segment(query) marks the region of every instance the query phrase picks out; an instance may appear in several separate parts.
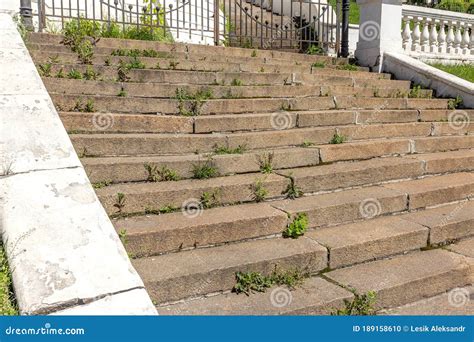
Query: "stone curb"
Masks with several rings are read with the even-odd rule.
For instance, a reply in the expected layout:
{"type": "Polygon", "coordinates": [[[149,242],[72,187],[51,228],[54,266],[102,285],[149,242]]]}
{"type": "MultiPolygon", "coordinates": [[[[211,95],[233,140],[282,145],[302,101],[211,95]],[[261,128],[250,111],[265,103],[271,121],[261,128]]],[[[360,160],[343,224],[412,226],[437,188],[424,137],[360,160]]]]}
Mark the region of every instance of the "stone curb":
{"type": "Polygon", "coordinates": [[[156,310],[144,288],[143,282],[131,264],[126,252],[113,226],[98,199],[77,156],[50,98],[40,78],[11,16],[12,12],[0,9],[0,218],[0,227],[12,274],[14,289],[20,312],[25,315],[44,314],[101,314],[132,315],[157,314],[156,310]]]}

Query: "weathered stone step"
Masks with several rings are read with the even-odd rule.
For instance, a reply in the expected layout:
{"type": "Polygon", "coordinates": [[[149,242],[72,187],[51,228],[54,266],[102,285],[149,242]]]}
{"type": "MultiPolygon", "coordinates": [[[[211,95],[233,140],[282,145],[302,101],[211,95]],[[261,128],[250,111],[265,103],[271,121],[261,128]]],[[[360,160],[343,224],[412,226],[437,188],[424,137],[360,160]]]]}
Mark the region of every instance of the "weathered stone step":
{"type": "MultiPolygon", "coordinates": [[[[474,235],[474,201],[466,201],[458,203],[428,210],[424,210],[412,213],[402,216],[404,220],[420,224],[430,229],[429,241],[430,245],[435,245],[463,238],[474,235]]],[[[472,255],[468,255],[474,258],[474,249],[472,249],[472,255]]],[[[474,198],[474,195],[470,195],[470,199],[474,198]]]]}
{"type": "MultiPolygon", "coordinates": [[[[287,215],[281,211],[270,207],[271,203],[247,204],[203,210],[202,206],[196,201],[193,208],[170,214],[140,216],[113,220],[116,231],[126,235],[126,249],[134,258],[172,252],[276,235],[281,235],[288,223],[287,215]]],[[[329,249],[329,267],[333,269],[426,247],[430,245],[444,243],[474,235],[474,207],[472,202],[461,202],[456,204],[395,216],[387,216],[326,228],[309,231],[304,235],[317,241],[329,249]]]]}
{"type": "Polygon", "coordinates": [[[253,271],[268,274],[272,272],[276,266],[283,270],[299,268],[311,273],[315,273],[327,267],[327,253],[326,249],[311,239],[303,237],[298,239],[285,239],[257,240],[211,248],[197,249],[189,251],[133,260],[133,264],[143,280],[150,296],[158,303],[162,303],[215,292],[229,290],[235,285],[235,272],[253,271]]]}
{"type": "Polygon", "coordinates": [[[325,274],[330,279],[340,284],[354,289],[361,293],[372,291],[377,292],[377,301],[376,305],[378,309],[399,306],[444,292],[456,287],[472,284],[474,279],[474,260],[445,250],[438,249],[411,253],[410,254],[336,270],[325,274]]]}
{"type": "MultiPolygon", "coordinates": [[[[344,286],[357,289],[359,293],[366,293],[373,290],[377,291],[376,304],[377,308],[397,306],[445,292],[454,288],[466,285],[472,277],[472,260],[441,250],[414,252],[413,254],[367,263],[325,274],[345,282],[344,286]],[[423,267],[426,261],[427,268],[423,267]],[[439,267],[436,266],[439,259],[439,267]]],[[[302,286],[290,291],[284,287],[268,289],[266,293],[258,293],[247,296],[230,293],[184,301],[175,304],[156,307],[160,314],[171,315],[227,315],[322,314],[329,314],[335,312],[337,308],[344,307],[340,304],[344,299],[351,300],[352,293],[320,277],[313,277],[306,280],[302,286]]],[[[413,314],[424,315],[437,313],[422,308],[421,310],[392,310],[382,311],[382,314],[413,314]]],[[[452,313],[457,310],[446,308],[446,314],[452,313]]],[[[449,306],[446,294],[444,295],[444,305],[449,306]]]]}
{"type": "Polygon", "coordinates": [[[445,175],[429,177],[423,179],[409,180],[386,184],[379,186],[361,188],[298,198],[294,200],[284,200],[276,201],[269,203],[274,207],[282,210],[293,216],[299,213],[304,213],[308,216],[309,228],[321,227],[370,218],[381,215],[428,207],[461,200],[471,197],[474,190],[474,173],[455,173],[445,175]]]}
{"type": "MultiPolygon", "coordinates": [[[[43,77],[43,81],[49,92],[59,94],[94,95],[102,95],[132,97],[175,98],[178,90],[191,95],[201,92],[205,93],[210,92],[213,98],[260,98],[314,96],[332,96],[337,95],[341,96],[356,95],[359,97],[373,97],[376,92],[380,98],[389,97],[400,97],[399,94],[406,93],[408,85],[398,88],[389,84],[383,88],[375,88],[345,85],[341,86],[335,85],[322,86],[314,85],[287,86],[283,85],[263,86],[221,86],[211,85],[205,86],[181,84],[171,84],[149,83],[144,87],[143,83],[123,82],[113,82],[81,80],[63,78],[43,77]]],[[[427,90],[425,94],[427,98],[431,91],[427,90]]]]}
{"type": "MultiPolygon", "coordinates": [[[[323,152],[322,157],[324,161],[347,160],[352,159],[349,153],[354,153],[355,159],[366,159],[371,156],[381,156],[375,145],[369,141],[363,142],[358,145],[352,145],[359,140],[366,140],[398,138],[412,138],[410,151],[419,153],[461,149],[469,149],[474,147],[473,135],[447,136],[432,136],[428,138],[416,138],[425,136],[429,137],[432,133],[430,123],[406,123],[404,124],[376,124],[363,127],[357,126],[343,126],[338,128],[349,142],[341,144],[328,144],[336,131],[334,127],[301,128],[277,131],[269,131],[238,133],[188,134],[177,133],[172,135],[168,134],[74,134],[70,136],[79,157],[157,155],[169,155],[197,153],[213,153],[217,147],[226,147],[231,150],[241,148],[248,150],[296,146],[309,146],[309,148],[321,148],[323,152]],[[454,147],[448,146],[451,141],[457,142],[454,147]]],[[[389,154],[402,153],[402,150],[396,150],[402,145],[391,145],[392,151],[389,144],[384,144],[384,148],[380,152],[389,154]]]]}
{"type": "Polygon", "coordinates": [[[447,101],[442,99],[431,100],[421,99],[397,98],[362,98],[347,96],[320,96],[272,99],[268,98],[260,99],[212,99],[199,101],[191,100],[162,99],[134,97],[104,96],[53,94],[51,96],[56,107],[61,111],[82,111],[105,112],[155,114],[193,116],[216,114],[231,114],[279,111],[317,110],[340,109],[350,109],[355,108],[368,109],[383,105],[385,109],[414,109],[418,108],[433,109],[445,109],[447,101]],[[93,107],[85,110],[87,102],[93,107]]]}
{"type": "MultiPolygon", "coordinates": [[[[81,159],[92,183],[106,182],[111,183],[147,181],[149,174],[145,169],[144,164],[154,165],[159,169],[165,167],[176,172],[180,179],[193,178],[192,165],[207,159],[207,155],[191,154],[189,155],[129,157],[85,158],[81,159]]],[[[298,167],[316,165],[319,163],[319,154],[317,149],[311,149],[300,147],[294,147],[292,148],[280,148],[269,151],[263,150],[232,154],[215,154],[212,159],[215,166],[221,175],[241,174],[251,172],[260,172],[260,167],[258,158],[269,152],[273,153],[272,167],[276,170],[298,167]]]]}
{"type": "Polygon", "coordinates": [[[474,173],[460,173],[456,174],[452,174],[435,177],[430,177],[418,180],[387,184],[384,187],[405,193],[409,196],[409,202],[408,209],[410,210],[433,206],[449,202],[456,201],[472,197],[474,193],[474,173]]]}
{"type": "MultiPolygon", "coordinates": [[[[157,133],[198,133],[255,131],[288,129],[298,127],[313,127],[358,124],[363,130],[368,125],[384,123],[403,123],[423,121],[418,118],[418,110],[387,110],[376,112],[369,110],[327,110],[323,111],[302,111],[263,113],[255,113],[235,115],[203,115],[195,117],[189,117],[165,115],[102,113],[68,112],[60,112],[63,123],[67,130],[72,133],[157,133]]],[[[433,134],[438,135],[455,134],[465,134],[474,131],[474,123],[459,128],[444,122],[433,124],[433,134]]],[[[440,110],[440,115],[444,111],[440,110]]]]}
{"type": "Polygon", "coordinates": [[[288,219],[286,214],[272,207],[265,203],[237,205],[204,210],[197,200],[193,207],[179,212],[160,215],[141,216],[119,219],[113,221],[117,231],[125,233],[126,247],[129,254],[135,258],[207,246],[278,234],[285,229],[288,219]]]}
{"type": "MultiPolygon", "coordinates": [[[[258,159],[269,153],[273,154],[272,168],[276,172],[293,178],[298,188],[305,192],[314,192],[326,189],[333,189],[337,185],[344,187],[380,182],[392,179],[399,179],[420,176],[424,174],[433,174],[453,172],[469,171],[474,169],[474,150],[463,150],[454,152],[425,154],[406,155],[404,159],[394,158],[375,159],[356,163],[340,163],[310,167],[320,163],[319,148],[310,148],[295,147],[269,150],[260,150],[238,154],[217,154],[213,156],[213,162],[220,175],[229,175],[261,171],[258,159]],[[333,177],[334,173],[338,174],[338,178],[333,177]]],[[[158,169],[167,168],[176,172],[180,179],[193,178],[192,166],[202,160],[207,160],[205,155],[192,155],[159,156],[88,158],[82,158],[82,162],[92,183],[142,182],[148,180],[149,174],[143,165],[147,164],[152,165],[158,169]]],[[[377,145],[379,149],[373,153],[358,158],[365,159],[392,154],[405,154],[404,146],[408,147],[410,141],[396,140],[370,142],[370,146],[377,145]]],[[[364,143],[353,143],[344,146],[356,145],[363,149],[364,143]]]]}
{"type": "Polygon", "coordinates": [[[352,293],[319,277],[311,277],[304,282],[301,286],[291,291],[284,287],[276,287],[268,290],[267,293],[256,293],[249,296],[242,294],[228,293],[220,295],[188,301],[171,305],[157,307],[159,314],[164,315],[328,315],[344,307],[344,300],[350,300],[354,297],[352,293]]]}
{"type": "MultiPolygon", "coordinates": [[[[336,75],[347,76],[357,75],[342,69],[341,65],[326,64],[322,62],[315,68],[311,62],[294,62],[269,59],[268,60],[245,58],[234,58],[232,61],[225,57],[220,60],[210,61],[204,56],[197,55],[197,56],[180,53],[162,53],[155,57],[144,57],[116,56],[112,54],[94,54],[91,64],[98,66],[103,65],[118,67],[123,62],[140,61],[147,69],[209,71],[244,72],[290,73],[294,72],[301,73],[324,73],[327,69],[331,69],[336,75]]],[[[76,64],[80,63],[77,54],[60,52],[51,54],[51,52],[40,50],[36,51],[32,50],[31,55],[37,65],[50,63],[57,64],[76,64]]],[[[382,78],[390,79],[388,74],[383,74],[382,78]]],[[[376,73],[369,77],[379,78],[376,73]]],[[[361,71],[354,67],[357,71],[361,71]]]]}
{"type": "Polygon", "coordinates": [[[46,75],[57,78],[69,78],[72,71],[79,73],[81,78],[111,81],[124,80],[132,82],[142,82],[182,84],[223,85],[288,85],[292,84],[299,85],[353,85],[375,87],[403,87],[407,85],[408,81],[391,80],[377,74],[361,72],[353,72],[339,71],[337,75],[335,70],[321,68],[314,69],[312,74],[304,73],[285,73],[279,72],[275,73],[263,72],[219,72],[180,70],[141,69],[135,68],[124,70],[120,78],[118,68],[109,66],[94,66],[79,64],[75,65],[71,64],[52,64],[50,69],[46,75]]]}
{"type": "MultiPolygon", "coordinates": [[[[116,49],[153,49],[158,51],[175,52],[184,52],[193,55],[220,56],[224,56],[232,58],[238,57],[282,59],[292,61],[325,61],[332,63],[337,63],[346,64],[349,60],[342,58],[335,58],[324,56],[309,55],[277,51],[273,50],[258,50],[232,47],[204,46],[192,44],[172,43],[124,39],[102,38],[96,44],[96,52],[99,53],[103,51],[110,52],[116,49]]],[[[44,45],[64,47],[68,49],[67,51],[62,49],[57,49],[57,51],[63,51],[68,52],[71,50],[61,44],[63,37],[59,35],[40,33],[30,33],[29,38],[30,43],[29,47],[33,49],[44,49],[44,45]]]]}
{"type": "MultiPolygon", "coordinates": [[[[474,299],[474,286],[467,286],[465,287],[458,287],[446,292],[424,299],[423,299],[397,307],[381,311],[380,314],[385,315],[434,315],[453,316],[457,315],[474,316],[474,299]],[[457,297],[456,301],[452,300],[457,297]]],[[[172,312],[171,309],[163,308],[162,311],[164,315],[168,311],[172,312]]]]}
{"type": "Polygon", "coordinates": [[[287,178],[273,174],[259,174],[247,174],[207,179],[198,179],[152,183],[128,183],[112,185],[96,190],[97,194],[106,211],[111,215],[116,214],[143,213],[147,211],[158,211],[165,207],[179,208],[186,207],[187,201],[198,202],[208,202],[208,205],[224,205],[254,201],[255,192],[260,188],[264,188],[266,192],[265,198],[283,198],[289,182],[287,178]],[[118,193],[124,194],[125,202],[122,208],[117,208],[118,198],[118,193]]]}

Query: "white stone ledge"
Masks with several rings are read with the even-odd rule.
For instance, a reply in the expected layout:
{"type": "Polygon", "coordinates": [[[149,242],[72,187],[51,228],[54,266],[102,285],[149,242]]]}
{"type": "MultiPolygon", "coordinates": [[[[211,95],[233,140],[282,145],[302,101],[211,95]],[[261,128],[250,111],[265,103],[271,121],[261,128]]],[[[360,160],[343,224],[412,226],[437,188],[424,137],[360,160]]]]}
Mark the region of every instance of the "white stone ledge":
{"type": "Polygon", "coordinates": [[[88,304],[75,306],[74,307],[53,313],[52,315],[75,315],[79,316],[86,315],[156,315],[156,310],[151,310],[148,306],[149,298],[147,292],[143,289],[135,289],[133,290],[108,296],[88,304]]]}
{"type": "Polygon", "coordinates": [[[474,84],[470,82],[438,69],[424,63],[418,60],[401,53],[389,52],[384,52],[383,57],[382,68],[384,72],[389,72],[395,75],[396,79],[408,80],[412,81],[425,87],[430,88],[436,91],[436,96],[443,97],[449,97],[454,98],[458,96],[462,97],[464,106],[470,108],[474,108],[474,84]]]}
{"type": "Polygon", "coordinates": [[[83,169],[60,119],[10,16],[0,12],[0,227],[12,274],[14,290],[21,314],[48,314],[80,309],[80,314],[156,314],[156,310],[146,292],[142,281],[134,269],[110,220],[98,199],[83,169]]]}

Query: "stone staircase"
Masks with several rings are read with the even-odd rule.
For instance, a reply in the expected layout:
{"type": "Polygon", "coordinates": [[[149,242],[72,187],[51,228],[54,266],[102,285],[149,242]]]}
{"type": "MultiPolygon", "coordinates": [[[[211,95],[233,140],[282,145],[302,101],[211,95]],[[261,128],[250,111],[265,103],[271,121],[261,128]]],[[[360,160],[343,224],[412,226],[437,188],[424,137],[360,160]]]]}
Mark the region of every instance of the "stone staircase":
{"type": "Polygon", "coordinates": [[[93,65],[80,64],[69,48],[60,44],[61,37],[47,34],[30,34],[28,47],[102,204],[111,218],[149,293],[161,314],[329,314],[359,293],[377,292],[377,309],[389,310],[474,283],[474,202],[470,201],[474,191],[474,111],[455,112],[447,99],[432,99],[430,90],[410,89],[410,83],[350,66],[345,59],[270,51],[107,39],[101,39],[95,47],[93,65]],[[230,292],[236,283],[236,272],[271,273],[277,267],[280,271],[299,270],[310,276],[293,291],[278,286],[249,296],[230,292]],[[306,215],[309,230],[298,238],[284,238],[281,233],[302,214],[306,215]],[[450,122],[454,113],[470,116],[471,123],[450,122]],[[283,306],[277,301],[278,289],[290,299],[283,306]],[[134,54],[141,57],[118,56],[134,54]]]}

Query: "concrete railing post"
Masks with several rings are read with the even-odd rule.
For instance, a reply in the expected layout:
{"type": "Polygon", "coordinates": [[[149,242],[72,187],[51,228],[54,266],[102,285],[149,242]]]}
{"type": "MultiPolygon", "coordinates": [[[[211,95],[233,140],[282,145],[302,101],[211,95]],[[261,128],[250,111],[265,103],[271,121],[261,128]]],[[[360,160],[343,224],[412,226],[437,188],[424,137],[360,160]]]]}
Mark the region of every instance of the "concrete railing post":
{"type": "Polygon", "coordinates": [[[373,67],[379,64],[379,58],[384,51],[401,52],[402,48],[401,24],[402,20],[402,0],[357,0],[360,10],[359,40],[356,47],[355,56],[360,64],[359,65],[373,67]]]}

